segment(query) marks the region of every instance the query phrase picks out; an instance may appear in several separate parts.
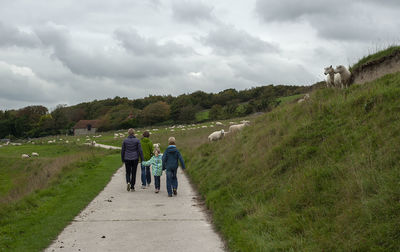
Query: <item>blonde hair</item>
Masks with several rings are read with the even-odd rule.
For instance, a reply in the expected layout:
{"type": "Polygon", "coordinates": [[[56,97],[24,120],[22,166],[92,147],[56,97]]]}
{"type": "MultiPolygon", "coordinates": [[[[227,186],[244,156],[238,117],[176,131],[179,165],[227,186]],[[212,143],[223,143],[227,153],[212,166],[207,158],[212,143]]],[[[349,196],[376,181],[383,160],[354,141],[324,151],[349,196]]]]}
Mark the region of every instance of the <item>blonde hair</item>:
{"type": "Polygon", "coordinates": [[[134,135],[135,133],[134,129],[132,128],[131,127],[128,131],[129,136],[130,135],[134,135]]]}
{"type": "Polygon", "coordinates": [[[168,140],[168,144],[171,145],[175,145],[176,140],[175,139],[174,137],[170,137],[168,140]]]}

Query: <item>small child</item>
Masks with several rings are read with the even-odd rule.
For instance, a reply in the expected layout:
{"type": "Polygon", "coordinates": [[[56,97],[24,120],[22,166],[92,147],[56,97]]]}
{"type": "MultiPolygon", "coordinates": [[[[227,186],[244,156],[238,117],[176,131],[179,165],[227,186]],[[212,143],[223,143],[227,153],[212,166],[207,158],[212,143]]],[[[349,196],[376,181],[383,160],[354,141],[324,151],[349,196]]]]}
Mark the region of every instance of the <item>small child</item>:
{"type": "Polygon", "coordinates": [[[171,136],[168,140],[169,145],[165,151],[163,157],[163,162],[162,166],[166,171],[167,178],[166,182],[167,186],[168,197],[172,197],[172,193],[177,196],[177,192],[178,182],[177,177],[178,161],[179,161],[184,171],[185,167],[184,161],[179,151],[176,147],[175,142],[175,138],[171,136]]]}
{"type": "Polygon", "coordinates": [[[150,166],[150,164],[152,168],[152,172],[154,176],[155,186],[155,193],[159,193],[160,189],[160,178],[162,174],[162,154],[159,153],[161,153],[159,147],[155,147],[153,152],[154,154],[149,161],[142,161],[142,165],[146,166],[150,166]]]}

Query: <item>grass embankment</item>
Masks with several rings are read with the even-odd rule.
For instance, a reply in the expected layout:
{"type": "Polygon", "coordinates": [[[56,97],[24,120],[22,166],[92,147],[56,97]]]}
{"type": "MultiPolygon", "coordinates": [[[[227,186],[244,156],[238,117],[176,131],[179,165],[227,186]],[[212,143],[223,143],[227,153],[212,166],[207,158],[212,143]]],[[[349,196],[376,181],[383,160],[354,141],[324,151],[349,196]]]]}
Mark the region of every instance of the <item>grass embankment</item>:
{"type": "Polygon", "coordinates": [[[188,154],[188,173],[206,200],[206,204],[213,211],[214,222],[225,238],[231,251],[360,251],[375,250],[400,251],[400,73],[384,77],[372,83],[351,86],[348,90],[324,89],[316,90],[309,101],[301,104],[288,104],[262,116],[253,124],[237,134],[226,138],[219,142],[207,143],[188,154]]]}
{"type": "Polygon", "coordinates": [[[0,196],[0,251],[37,251],[46,248],[59,233],[104,187],[112,175],[120,165],[120,156],[109,151],[105,150],[73,145],[68,146],[64,145],[26,145],[3,147],[0,151],[0,173],[1,177],[0,196]],[[21,153],[31,153],[32,151],[39,152],[40,158],[21,159],[21,153]]]}
{"type": "Polygon", "coordinates": [[[357,62],[357,63],[352,66],[351,65],[350,71],[354,71],[363,65],[370,62],[381,59],[388,56],[393,55],[400,52],[400,46],[391,46],[384,50],[382,50],[364,57],[357,62]]]}

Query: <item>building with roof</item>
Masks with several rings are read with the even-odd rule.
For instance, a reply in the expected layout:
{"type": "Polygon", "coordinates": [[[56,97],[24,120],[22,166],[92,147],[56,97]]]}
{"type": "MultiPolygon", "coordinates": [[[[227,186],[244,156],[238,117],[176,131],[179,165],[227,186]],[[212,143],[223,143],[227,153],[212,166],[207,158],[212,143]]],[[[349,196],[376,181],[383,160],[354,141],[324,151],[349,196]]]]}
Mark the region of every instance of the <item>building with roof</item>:
{"type": "Polygon", "coordinates": [[[73,129],[74,129],[74,134],[75,136],[80,135],[84,135],[95,134],[98,129],[100,125],[100,120],[79,120],[75,125],[73,129]]]}

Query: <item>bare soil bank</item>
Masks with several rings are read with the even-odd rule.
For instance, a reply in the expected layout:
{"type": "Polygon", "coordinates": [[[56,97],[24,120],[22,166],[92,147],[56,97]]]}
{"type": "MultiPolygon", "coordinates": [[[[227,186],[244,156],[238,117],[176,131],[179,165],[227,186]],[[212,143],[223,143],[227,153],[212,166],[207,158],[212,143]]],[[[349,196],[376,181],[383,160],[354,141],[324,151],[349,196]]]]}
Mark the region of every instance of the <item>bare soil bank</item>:
{"type": "Polygon", "coordinates": [[[373,61],[368,62],[362,65],[358,68],[353,70],[352,75],[352,83],[362,84],[366,82],[370,82],[383,76],[387,74],[398,72],[400,71],[400,52],[398,51],[392,54],[373,61]]]}

